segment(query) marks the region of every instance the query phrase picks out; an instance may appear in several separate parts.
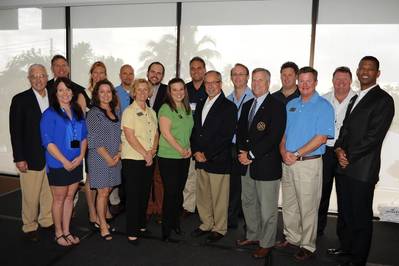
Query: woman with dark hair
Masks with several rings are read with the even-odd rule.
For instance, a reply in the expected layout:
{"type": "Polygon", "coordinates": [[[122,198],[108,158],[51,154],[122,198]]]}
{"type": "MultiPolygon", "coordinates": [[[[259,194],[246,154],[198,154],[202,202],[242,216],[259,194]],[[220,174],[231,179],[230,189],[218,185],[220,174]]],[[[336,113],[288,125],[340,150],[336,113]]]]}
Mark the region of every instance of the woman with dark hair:
{"type": "Polygon", "coordinates": [[[79,181],[82,180],[82,162],[87,146],[87,130],[83,113],[80,107],[76,102],[77,95],[73,95],[71,82],[68,78],[60,77],[55,81],[55,90],[49,97],[50,107],[43,114],[40,125],[42,141],[43,145],[46,149],[46,161],[48,178],[53,197],[52,214],[55,227],[55,240],[58,245],[65,246],[69,246],[80,242],[79,238],[70,233],[70,223],[73,206],[73,199],[78,186],[79,181]]]}
{"type": "Polygon", "coordinates": [[[171,231],[174,230],[176,234],[181,234],[179,217],[183,202],[183,191],[187,178],[191,155],[190,142],[190,138],[193,125],[193,117],[189,104],[188,93],[184,81],[179,78],[175,78],[169,81],[166,95],[165,102],[161,107],[158,114],[160,131],[161,133],[158,152],[160,173],[163,181],[164,189],[162,226],[162,239],[165,241],[175,241],[170,238],[171,231]]]}
{"type": "Polygon", "coordinates": [[[111,240],[112,238],[106,219],[106,214],[108,207],[108,201],[109,195],[113,187],[121,184],[120,140],[121,132],[119,114],[116,109],[118,101],[113,84],[107,80],[103,80],[96,83],[92,96],[92,102],[93,106],[87,114],[88,140],[88,165],[90,180],[90,185],[91,189],[97,189],[96,211],[99,223],[97,223],[100,229],[100,235],[105,240],[111,240]]]}
{"type": "Polygon", "coordinates": [[[146,102],[151,92],[152,86],[146,79],[138,79],[134,81],[133,90],[134,102],[123,112],[121,125],[122,129],[122,173],[126,182],[126,215],[127,219],[126,223],[127,229],[128,243],[136,245],[138,242],[138,237],[142,234],[146,232],[146,212],[154,169],[153,159],[157,151],[159,135],[156,114],[154,110],[147,106],[146,102]]]}

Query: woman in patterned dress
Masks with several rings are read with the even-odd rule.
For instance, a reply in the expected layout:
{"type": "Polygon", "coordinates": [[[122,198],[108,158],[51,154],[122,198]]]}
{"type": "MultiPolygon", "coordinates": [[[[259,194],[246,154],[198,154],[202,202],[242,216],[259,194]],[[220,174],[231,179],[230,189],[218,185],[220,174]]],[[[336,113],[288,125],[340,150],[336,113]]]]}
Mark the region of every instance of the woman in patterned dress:
{"type": "Polygon", "coordinates": [[[114,87],[110,81],[103,80],[96,83],[92,95],[92,107],[87,115],[88,139],[88,165],[90,180],[90,185],[91,189],[97,189],[97,195],[96,208],[101,237],[105,240],[110,240],[112,239],[106,219],[106,214],[108,207],[108,197],[113,187],[121,184],[120,140],[121,130],[118,109],[118,101],[114,87]]]}

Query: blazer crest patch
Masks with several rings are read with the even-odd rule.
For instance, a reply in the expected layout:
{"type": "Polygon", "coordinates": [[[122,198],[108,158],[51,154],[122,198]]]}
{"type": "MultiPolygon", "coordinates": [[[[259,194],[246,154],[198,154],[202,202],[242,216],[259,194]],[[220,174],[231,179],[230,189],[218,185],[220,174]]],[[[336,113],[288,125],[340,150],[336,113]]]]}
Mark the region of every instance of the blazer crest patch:
{"type": "Polygon", "coordinates": [[[257,130],[260,131],[264,131],[266,128],[266,124],[263,122],[258,122],[256,126],[257,130]]]}

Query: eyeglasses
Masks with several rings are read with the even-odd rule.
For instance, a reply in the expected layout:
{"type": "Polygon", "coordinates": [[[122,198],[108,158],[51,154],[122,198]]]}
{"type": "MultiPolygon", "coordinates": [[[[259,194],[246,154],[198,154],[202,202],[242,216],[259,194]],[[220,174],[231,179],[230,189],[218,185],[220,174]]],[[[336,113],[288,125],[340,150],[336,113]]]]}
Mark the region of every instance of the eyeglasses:
{"type": "Polygon", "coordinates": [[[30,79],[34,80],[47,78],[47,75],[45,74],[42,74],[38,75],[30,75],[29,78],[30,79]]]}
{"type": "Polygon", "coordinates": [[[204,84],[207,85],[215,85],[221,83],[221,81],[219,80],[217,81],[209,81],[211,82],[205,81],[204,84]]]}

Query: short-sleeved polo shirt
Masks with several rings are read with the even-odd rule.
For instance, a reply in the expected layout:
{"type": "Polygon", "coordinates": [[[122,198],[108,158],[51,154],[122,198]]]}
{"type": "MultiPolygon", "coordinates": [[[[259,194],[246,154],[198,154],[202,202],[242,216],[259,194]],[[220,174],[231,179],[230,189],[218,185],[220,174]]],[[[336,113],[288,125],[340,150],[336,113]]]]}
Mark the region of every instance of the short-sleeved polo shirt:
{"type": "MultiPolygon", "coordinates": [[[[329,138],[334,138],[334,111],[332,106],[326,99],[321,97],[316,91],[309,100],[305,102],[302,101],[302,97],[296,98],[288,102],[286,107],[287,113],[287,123],[285,135],[286,135],[286,147],[287,151],[294,152],[296,151],[307,143],[314,137],[317,135],[323,135],[329,138]]],[[[308,156],[325,154],[325,143],[315,150],[307,155],[308,156]]]]}
{"type": "Polygon", "coordinates": [[[122,118],[121,124],[122,134],[121,138],[122,144],[122,150],[121,155],[122,159],[144,160],[144,158],[141,154],[132,147],[128,142],[123,131],[124,127],[134,130],[135,136],[138,140],[145,150],[151,150],[152,148],[157,131],[158,126],[156,114],[152,108],[148,107],[144,110],[134,101],[129,107],[127,107],[123,113],[122,118]]]}
{"type": "MultiPolygon", "coordinates": [[[[159,111],[158,116],[159,118],[164,117],[168,118],[171,122],[171,126],[170,131],[172,135],[181,146],[185,149],[190,148],[190,137],[194,122],[193,121],[193,117],[191,111],[191,109],[189,115],[184,108],[177,108],[177,112],[172,110],[168,104],[163,104],[159,111]]],[[[161,134],[159,143],[158,156],[163,158],[167,158],[178,159],[182,158],[181,154],[172,147],[162,134],[161,134]]]]}

